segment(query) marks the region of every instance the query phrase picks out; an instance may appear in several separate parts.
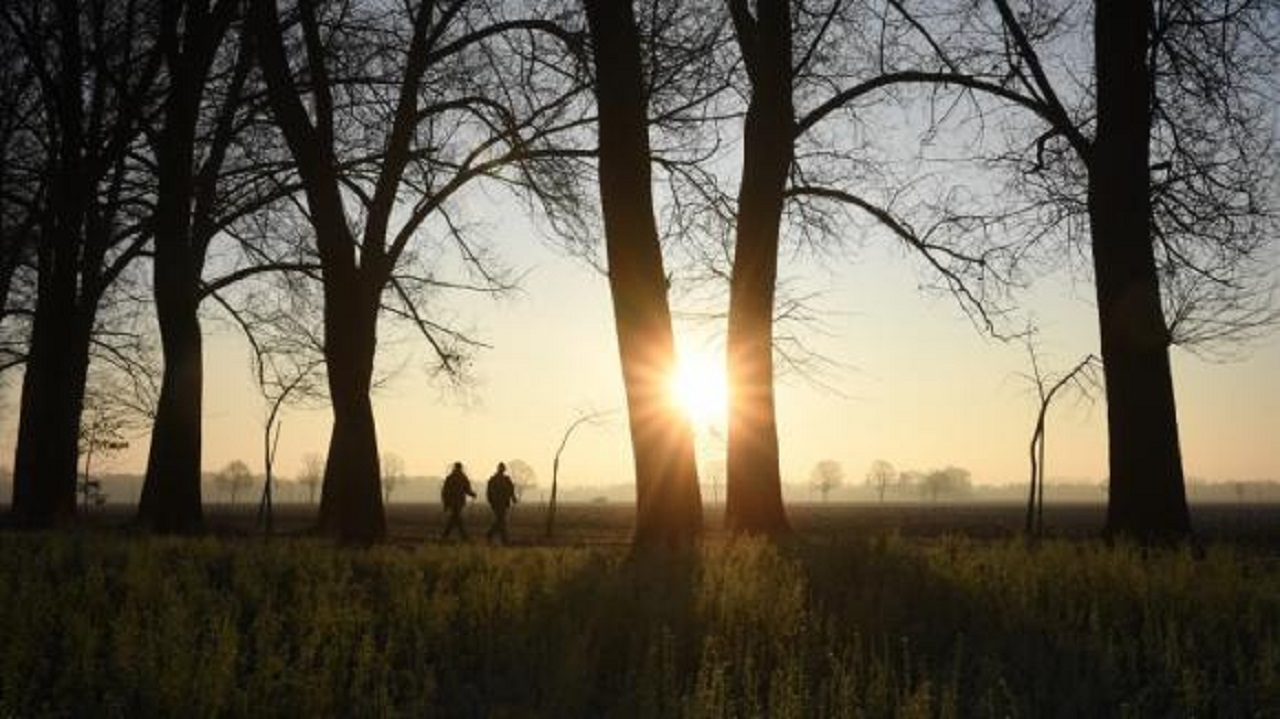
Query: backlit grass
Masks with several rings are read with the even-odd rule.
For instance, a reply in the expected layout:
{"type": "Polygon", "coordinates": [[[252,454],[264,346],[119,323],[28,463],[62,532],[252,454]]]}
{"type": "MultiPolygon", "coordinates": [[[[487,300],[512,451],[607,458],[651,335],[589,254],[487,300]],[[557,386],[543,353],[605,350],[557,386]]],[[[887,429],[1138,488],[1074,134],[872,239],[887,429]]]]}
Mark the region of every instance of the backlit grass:
{"type": "Polygon", "coordinates": [[[911,541],[893,537],[779,548],[756,541],[714,542],[689,561],[659,565],[628,562],[621,550],[598,548],[389,547],[357,552],[302,540],[145,540],[109,535],[5,535],[0,535],[0,716],[618,716],[629,717],[994,716],[1270,716],[1280,710],[1280,577],[1273,559],[1212,547],[1205,557],[1083,543],[1050,543],[1032,551],[1015,542],[911,541]]]}

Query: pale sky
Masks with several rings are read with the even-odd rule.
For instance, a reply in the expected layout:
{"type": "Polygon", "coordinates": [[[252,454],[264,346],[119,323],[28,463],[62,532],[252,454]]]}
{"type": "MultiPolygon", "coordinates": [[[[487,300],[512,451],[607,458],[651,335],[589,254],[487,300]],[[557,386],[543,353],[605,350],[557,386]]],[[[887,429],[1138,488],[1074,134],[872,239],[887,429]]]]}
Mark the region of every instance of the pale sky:
{"type": "MultiPolygon", "coordinates": [[[[871,461],[882,457],[901,469],[927,469],[954,464],[969,469],[978,483],[1023,481],[1027,475],[1026,446],[1034,415],[1033,390],[1018,374],[1027,368],[1024,349],[981,337],[949,297],[919,292],[916,285],[928,278],[913,257],[869,243],[868,247],[819,262],[784,259],[783,274],[824,293],[817,304],[828,313],[814,344],[838,366],[820,378],[825,387],[798,377],[782,377],[777,389],[784,481],[802,483],[817,460],[841,461],[852,481],[860,481],[871,461]]],[[[497,461],[521,458],[530,463],[544,482],[550,475],[552,454],[566,425],[583,409],[618,409],[612,423],[579,431],[561,464],[564,486],[633,481],[608,288],[604,277],[515,222],[506,226],[497,247],[510,267],[526,272],[520,293],[502,300],[476,299],[452,303],[453,312],[494,347],[475,357],[476,383],[462,396],[434,386],[421,361],[424,348],[414,341],[389,344],[382,365],[403,368],[374,396],[381,450],[402,456],[409,475],[441,474],[448,463],[460,459],[475,473],[488,472],[497,461]]],[[[1280,478],[1280,335],[1252,345],[1243,361],[1214,364],[1174,349],[1175,380],[1186,474],[1215,480],[1280,478]]],[[[260,473],[264,404],[253,386],[245,344],[222,324],[206,322],[205,467],[212,470],[238,458],[260,473]]],[[[1097,345],[1090,287],[1055,276],[1041,281],[1027,303],[1040,319],[1045,369],[1064,370],[1097,345]]],[[[1052,478],[1096,480],[1106,475],[1104,405],[1067,398],[1051,414],[1048,435],[1048,475],[1052,478]]],[[[297,473],[305,453],[326,451],[330,413],[323,409],[286,412],[277,463],[285,476],[297,473]]],[[[11,464],[18,397],[11,389],[0,424],[0,464],[11,464]]],[[[146,436],[102,470],[141,472],[146,461],[146,436]]],[[[706,463],[723,457],[723,441],[702,430],[698,458],[706,463]]],[[[715,338],[682,329],[680,339],[686,352],[719,348],[715,338]]]]}

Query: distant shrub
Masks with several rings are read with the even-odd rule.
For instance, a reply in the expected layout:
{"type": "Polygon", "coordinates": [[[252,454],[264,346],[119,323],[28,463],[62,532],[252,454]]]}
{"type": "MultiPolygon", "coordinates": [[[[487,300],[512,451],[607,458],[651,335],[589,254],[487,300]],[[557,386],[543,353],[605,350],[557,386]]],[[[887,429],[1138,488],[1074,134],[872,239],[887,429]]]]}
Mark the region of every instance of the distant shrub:
{"type": "Polygon", "coordinates": [[[755,540],[712,544],[689,562],[631,563],[619,549],[581,548],[389,547],[354,553],[307,541],[137,540],[107,535],[0,535],[0,716],[620,716],[624,717],[821,716],[1260,716],[1276,710],[1280,689],[1280,577],[1267,560],[1216,547],[1202,560],[1177,551],[1151,553],[1091,544],[1048,543],[1033,551],[1015,543],[982,544],[951,538],[927,544],[889,536],[849,544],[778,548],[755,540]]]}

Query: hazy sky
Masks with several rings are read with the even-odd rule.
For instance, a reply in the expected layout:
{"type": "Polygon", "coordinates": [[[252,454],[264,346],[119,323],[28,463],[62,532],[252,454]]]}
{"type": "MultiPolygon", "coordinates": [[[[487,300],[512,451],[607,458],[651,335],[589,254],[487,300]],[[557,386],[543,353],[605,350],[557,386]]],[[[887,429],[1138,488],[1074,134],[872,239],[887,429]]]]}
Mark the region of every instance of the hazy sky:
{"type": "MultiPolygon", "coordinates": [[[[829,458],[842,462],[851,478],[860,481],[871,461],[882,457],[901,469],[926,469],[952,464],[970,469],[978,482],[1022,481],[1027,475],[1026,448],[1034,412],[1033,389],[1019,374],[1028,368],[1023,347],[981,338],[950,298],[916,289],[925,275],[913,256],[873,244],[833,258],[783,261],[783,273],[806,289],[823,291],[816,304],[827,312],[812,344],[837,365],[819,378],[825,387],[797,376],[782,376],[777,392],[784,481],[803,482],[815,462],[829,458]]],[[[632,481],[619,367],[606,280],[582,261],[567,256],[518,223],[508,222],[497,245],[510,267],[526,272],[520,293],[501,300],[479,299],[452,302],[452,311],[494,347],[478,355],[473,369],[478,381],[464,394],[441,389],[424,370],[424,348],[407,334],[385,335],[382,367],[399,370],[374,398],[381,449],[402,456],[410,475],[441,474],[448,463],[460,459],[477,475],[501,460],[524,458],[545,482],[560,434],[578,412],[591,409],[619,409],[611,423],[582,429],[566,451],[561,472],[566,486],[632,481]]],[[[1253,345],[1243,362],[1210,363],[1175,349],[1174,370],[1186,474],[1211,479],[1280,478],[1280,336],[1253,345]]],[[[261,471],[261,432],[265,408],[252,383],[245,344],[221,324],[207,322],[204,467],[215,469],[236,458],[261,471]]],[[[1097,346],[1090,287],[1055,276],[1039,282],[1028,303],[1040,320],[1045,369],[1063,370],[1097,346]]],[[[1098,480],[1106,474],[1104,405],[1067,398],[1051,413],[1047,444],[1049,477],[1098,480]]],[[[307,452],[325,453],[330,413],[323,409],[286,412],[278,459],[280,472],[293,475],[307,452]]],[[[10,390],[0,431],[0,464],[11,464],[18,394],[10,390]]],[[[680,337],[684,351],[719,352],[718,328],[684,329],[680,337]]],[[[102,469],[141,471],[146,461],[146,436],[102,469]]],[[[706,464],[723,457],[719,432],[700,430],[699,458],[706,464]]]]}

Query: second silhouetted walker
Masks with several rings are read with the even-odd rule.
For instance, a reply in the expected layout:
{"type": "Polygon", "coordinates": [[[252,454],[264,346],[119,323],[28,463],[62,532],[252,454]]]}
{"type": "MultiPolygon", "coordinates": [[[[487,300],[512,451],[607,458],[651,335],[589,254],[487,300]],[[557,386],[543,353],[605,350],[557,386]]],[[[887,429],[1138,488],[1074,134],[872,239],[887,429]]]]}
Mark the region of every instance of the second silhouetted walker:
{"type": "Polygon", "coordinates": [[[506,463],[499,463],[496,472],[488,481],[486,492],[487,500],[494,514],[494,521],[487,534],[488,539],[492,541],[497,537],[504,544],[508,543],[506,516],[510,506],[518,501],[512,480],[506,473],[506,463]]]}

